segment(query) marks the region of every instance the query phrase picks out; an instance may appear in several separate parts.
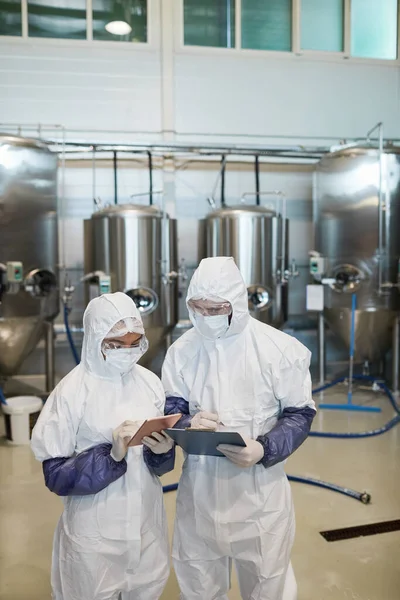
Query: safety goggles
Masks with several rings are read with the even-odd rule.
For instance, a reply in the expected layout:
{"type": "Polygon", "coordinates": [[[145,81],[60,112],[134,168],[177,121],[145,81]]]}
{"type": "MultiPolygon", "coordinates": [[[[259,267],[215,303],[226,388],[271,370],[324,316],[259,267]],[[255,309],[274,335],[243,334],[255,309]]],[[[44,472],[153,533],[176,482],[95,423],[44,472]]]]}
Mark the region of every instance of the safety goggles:
{"type": "Polygon", "coordinates": [[[142,348],[146,343],[146,339],[143,335],[142,337],[138,339],[135,343],[130,345],[124,344],[119,342],[109,341],[105,339],[102,344],[102,351],[111,350],[125,349],[142,348]]]}
{"type": "Polygon", "coordinates": [[[232,314],[232,307],[231,303],[223,299],[218,300],[214,299],[196,298],[191,298],[187,303],[189,309],[196,313],[200,314],[204,316],[213,316],[228,315],[232,314]]]}

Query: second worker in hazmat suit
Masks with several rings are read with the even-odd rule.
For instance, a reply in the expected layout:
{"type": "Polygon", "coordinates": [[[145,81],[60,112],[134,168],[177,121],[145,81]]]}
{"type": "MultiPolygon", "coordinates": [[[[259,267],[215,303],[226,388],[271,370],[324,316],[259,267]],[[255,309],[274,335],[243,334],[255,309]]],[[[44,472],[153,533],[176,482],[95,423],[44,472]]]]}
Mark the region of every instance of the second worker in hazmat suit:
{"type": "Polygon", "coordinates": [[[128,444],[144,419],[163,415],[165,395],[160,381],[153,373],[136,364],[148,347],[140,314],[133,301],[125,293],[104,294],[90,302],[84,316],[84,336],[81,363],[58,384],[46,403],[33,432],[32,448],[37,459],[42,462],[47,488],[64,498],[64,510],[57,527],[54,539],[51,582],[54,600],[158,600],[169,576],[169,548],[161,482],[157,476],[173,469],[174,451],[172,442],[161,435],[153,452],[142,446],[128,448],[128,444]]]}
{"type": "Polygon", "coordinates": [[[163,367],[162,380],[167,394],[166,415],[178,412],[185,414],[177,426],[210,429],[223,428],[239,432],[245,439],[247,447],[219,446],[220,451],[228,458],[188,455],[185,459],[182,476],[179,484],[173,550],[174,565],[183,600],[225,600],[230,586],[231,562],[235,564],[243,600],[291,600],[297,597],[296,584],[290,562],[295,526],[290,486],[284,471],[284,461],[306,440],[316,411],[311,395],[310,352],[294,338],[249,316],[247,290],[241,275],[232,258],[218,257],[203,260],[193,276],[188,290],[187,305],[194,328],[188,331],[169,348],[163,367]]]}

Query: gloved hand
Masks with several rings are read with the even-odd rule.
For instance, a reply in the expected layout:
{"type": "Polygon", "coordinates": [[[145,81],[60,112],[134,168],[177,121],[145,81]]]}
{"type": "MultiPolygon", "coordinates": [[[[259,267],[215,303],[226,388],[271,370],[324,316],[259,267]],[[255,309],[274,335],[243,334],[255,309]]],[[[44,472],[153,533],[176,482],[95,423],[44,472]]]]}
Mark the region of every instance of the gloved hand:
{"type": "Polygon", "coordinates": [[[119,462],[123,460],[127,454],[129,442],[141,426],[143,422],[124,421],[119,427],[114,430],[112,435],[113,439],[112,447],[111,452],[111,456],[115,461],[119,462]]]}
{"type": "Polygon", "coordinates": [[[248,468],[258,463],[264,457],[264,448],[260,442],[248,438],[244,438],[247,447],[241,447],[232,445],[222,444],[217,447],[217,449],[236,465],[243,468],[248,468]]]}
{"type": "Polygon", "coordinates": [[[200,429],[216,431],[218,427],[219,418],[217,414],[205,411],[200,411],[194,415],[191,421],[191,428],[196,429],[200,429]]]}
{"type": "Polygon", "coordinates": [[[147,447],[155,454],[163,454],[168,452],[172,449],[174,445],[174,441],[169,437],[167,433],[163,431],[160,435],[160,433],[153,432],[150,437],[144,437],[142,441],[143,445],[147,447]]]}

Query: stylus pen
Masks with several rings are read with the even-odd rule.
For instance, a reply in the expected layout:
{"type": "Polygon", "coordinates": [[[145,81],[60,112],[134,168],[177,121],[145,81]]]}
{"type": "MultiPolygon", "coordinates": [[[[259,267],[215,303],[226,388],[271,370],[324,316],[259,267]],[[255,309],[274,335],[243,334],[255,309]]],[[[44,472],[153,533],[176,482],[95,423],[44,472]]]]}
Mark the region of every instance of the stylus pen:
{"type": "MultiPolygon", "coordinates": [[[[194,402],[194,406],[197,412],[209,412],[204,410],[197,402],[194,402]]],[[[220,421],[218,421],[218,425],[224,427],[225,425],[220,421]]],[[[196,429],[196,431],[207,431],[207,429],[199,429],[201,430],[196,429]]],[[[193,428],[192,431],[195,431],[193,428]]],[[[189,428],[186,429],[190,429],[190,426],[189,428]]]]}

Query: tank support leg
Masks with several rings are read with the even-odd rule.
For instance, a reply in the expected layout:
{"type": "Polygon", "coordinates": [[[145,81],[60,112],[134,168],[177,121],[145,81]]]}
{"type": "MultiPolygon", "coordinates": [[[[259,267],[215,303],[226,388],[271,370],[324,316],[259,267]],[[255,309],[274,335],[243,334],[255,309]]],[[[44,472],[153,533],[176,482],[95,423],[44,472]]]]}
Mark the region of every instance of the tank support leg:
{"type": "Polygon", "coordinates": [[[319,380],[319,384],[322,385],[325,383],[325,376],[326,378],[325,369],[326,350],[325,345],[325,326],[323,312],[319,312],[318,315],[318,364],[319,380]]]}
{"type": "Polygon", "coordinates": [[[51,393],[55,386],[55,345],[54,326],[53,321],[46,321],[44,327],[45,325],[45,364],[46,386],[46,392],[51,393]]]}
{"type": "Polygon", "coordinates": [[[395,318],[393,326],[392,349],[392,390],[394,394],[398,394],[399,390],[399,370],[400,350],[399,346],[400,338],[400,316],[398,313],[395,318]]]}

